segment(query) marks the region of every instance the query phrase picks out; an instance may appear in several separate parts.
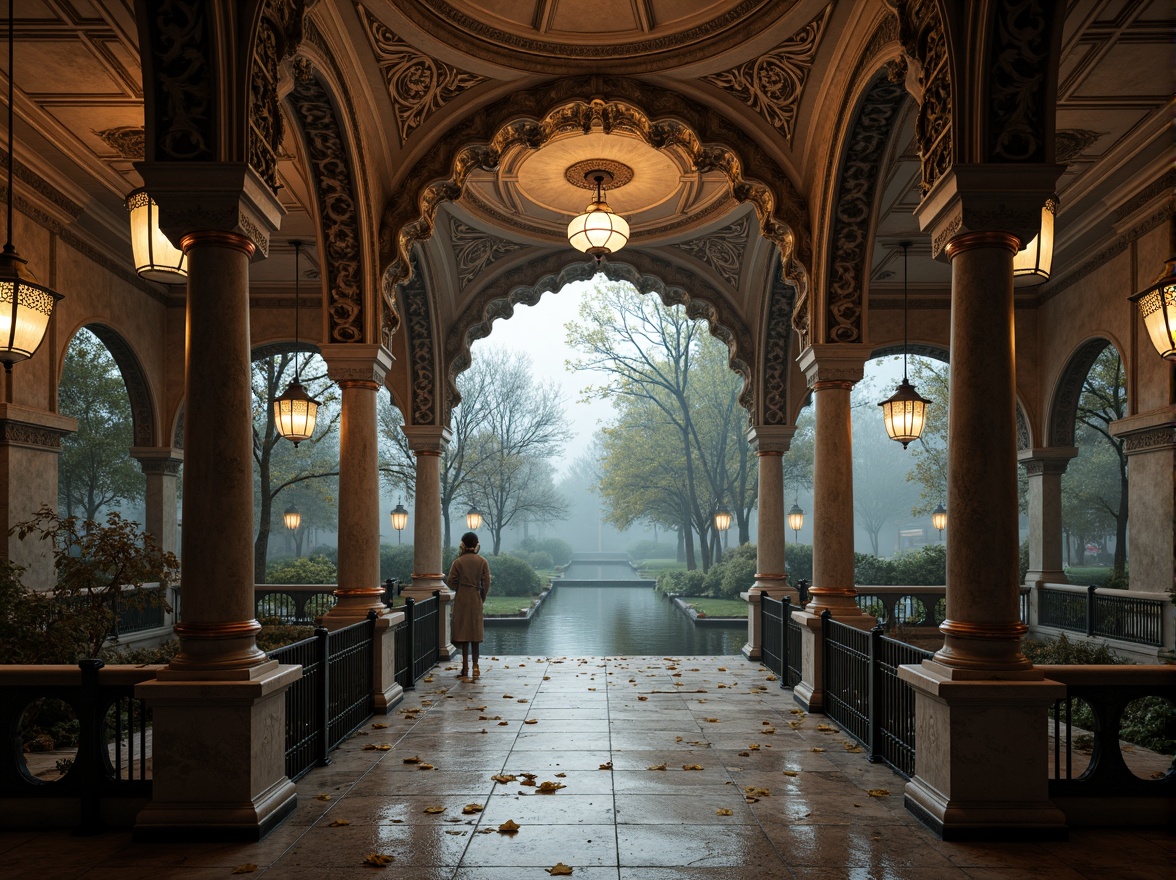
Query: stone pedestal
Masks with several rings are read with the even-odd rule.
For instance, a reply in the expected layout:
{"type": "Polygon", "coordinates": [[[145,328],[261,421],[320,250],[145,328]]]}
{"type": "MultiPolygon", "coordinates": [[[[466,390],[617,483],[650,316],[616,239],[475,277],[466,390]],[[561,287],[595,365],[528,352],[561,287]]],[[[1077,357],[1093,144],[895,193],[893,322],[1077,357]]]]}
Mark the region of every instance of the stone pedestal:
{"type": "Polygon", "coordinates": [[[301,666],[277,665],[248,681],[149,681],[136,686],[135,695],[148,703],[153,713],[153,762],[155,770],[150,804],[138,815],[134,832],[136,840],[259,840],[292,811],[296,804],[296,787],[285,775],[284,761],[286,721],[285,690],[302,675],[301,666]]]}
{"type": "Polygon", "coordinates": [[[154,537],[163,551],[178,553],[177,487],[179,471],[183,461],[183,451],[171,448],[132,447],[129,454],[139,462],[146,479],[145,508],[145,530],[154,537]]]}
{"type": "Polygon", "coordinates": [[[913,687],[916,694],[917,775],[905,786],[906,807],[945,840],[1065,839],[1066,833],[1065,815],[1048,800],[1048,742],[1047,709],[1067,692],[1063,684],[1041,679],[1033,681],[953,680],[953,670],[929,660],[921,665],[900,667],[899,678],[913,687]]]}
{"type": "Polygon", "coordinates": [[[0,489],[0,535],[5,543],[7,558],[26,568],[22,579],[27,587],[36,590],[51,590],[57,584],[50,545],[34,536],[21,540],[8,532],[18,523],[32,519],[43,504],[56,511],[58,502],[58,461],[61,437],[76,430],[77,422],[72,418],[10,403],[0,403],[0,489]]]}
{"type": "Polygon", "coordinates": [[[1035,586],[1040,583],[1068,583],[1062,567],[1063,551],[1061,479],[1069,463],[1079,452],[1075,447],[1058,447],[1021,450],[1018,454],[1018,459],[1028,478],[1029,566],[1025,580],[1026,585],[1035,586]]]}
{"type": "Polygon", "coordinates": [[[376,620],[375,639],[374,700],[374,714],[388,714],[403,698],[403,687],[395,681],[395,627],[405,619],[404,612],[388,612],[376,620]]]}

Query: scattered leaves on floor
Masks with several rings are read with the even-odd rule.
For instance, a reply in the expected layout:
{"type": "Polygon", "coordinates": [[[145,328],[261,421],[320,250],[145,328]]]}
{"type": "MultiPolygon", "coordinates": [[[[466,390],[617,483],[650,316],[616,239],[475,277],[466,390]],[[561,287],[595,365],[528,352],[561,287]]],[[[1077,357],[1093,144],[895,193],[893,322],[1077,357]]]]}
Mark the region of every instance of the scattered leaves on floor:
{"type": "Polygon", "coordinates": [[[840,733],[839,729],[834,727],[827,724],[822,723],[817,725],[817,731],[827,733],[840,733]]]}
{"type": "Polygon", "coordinates": [[[804,710],[797,708],[791,708],[789,711],[790,714],[803,717],[806,714],[804,710]]]}
{"type": "Polygon", "coordinates": [[[549,875],[554,876],[571,876],[573,873],[573,868],[561,862],[546,870],[549,875]]]}
{"type": "Polygon", "coordinates": [[[442,806],[429,806],[422,811],[426,814],[439,814],[445,812],[446,807],[442,806]]]}
{"type": "Polygon", "coordinates": [[[517,777],[512,774],[498,774],[491,777],[492,780],[503,784],[516,781],[517,777]]]}
{"type": "Polygon", "coordinates": [[[748,786],[744,788],[745,795],[748,797],[753,797],[757,799],[771,795],[770,789],[766,788],[752,786],[748,786]]]}
{"type": "Polygon", "coordinates": [[[566,787],[564,784],[551,781],[545,781],[540,783],[537,789],[538,793],[550,794],[566,787]]]}
{"type": "Polygon", "coordinates": [[[647,767],[647,770],[652,771],[666,771],[667,767],[666,762],[658,765],[652,765],[647,767]]]}
{"type": "Polygon", "coordinates": [[[237,866],[231,871],[231,874],[241,874],[252,873],[257,870],[257,865],[252,863],[244,863],[237,866]]]}
{"type": "Polygon", "coordinates": [[[483,811],[483,805],[475,803],[469,803],[464,806],[462,810],[462,815],[472,815],[480,813],[483,811]]]}
{"type": "Polygon", "coordinates": [[[681,769],[688,771],[701,771],[704,769],[702,765],[696,764],[684,764],[681,769]]]}
{"type": "Polygon", "coordinates": [[[323,801],[330,801],[333,797],[329,794],[320,794],[316,796],[316,800],[323,801]]]}
{"type": "Polygon", "coordinates": [[[405,764],[417,764],[421,763],[421,759],[418,756],[404,757],[401,761],[405,764]]]}
{"type": "Polygon", "coordinates": [[[803,721],[799,720],[790,720],[788,723],[790,728],[794,730],[802,728],[803,721]]]}
{"type": "Polygon", "coordinates": [[[867,792],[868,796],[874,798],[881,798],[890,796],[890,791],[886,789],[869,789],[867,792]]]}
{"type": "Polygon", "coordinates": [[[861,746],[851,741],[843,741],[844,750],[849,753],[861,753],[864,751],[861,746]]]}
{"type": "Polygon", "coordinates": [[[385,867],[394,861],[393,856],[375,852],[366,855],[364,859],[365,864],[378,867],[385,867]]]}
{"type": "Polygon", "coordinates": [[[600,770],[612,770],[613,766],[612,761],[600,764],[598,768],[600,770]]]}
{"type": "Polygon", "coordinates": [[[367,751],[389,751],[393,747],[389,744],[378,744],[370,743],[363,746],[362,750],[367,751]]]}
{"type": "Polygon", "coordinates": [[[508,820],[497,827],[498,832],[504,834],[513,834],[518,832],[521,826],[512,820],[508,820]]]}
{"type": "Polygon", "coordinates": [[[371,724],[372,729],[385,729],[390,725],[380,722],[371,724]]]}

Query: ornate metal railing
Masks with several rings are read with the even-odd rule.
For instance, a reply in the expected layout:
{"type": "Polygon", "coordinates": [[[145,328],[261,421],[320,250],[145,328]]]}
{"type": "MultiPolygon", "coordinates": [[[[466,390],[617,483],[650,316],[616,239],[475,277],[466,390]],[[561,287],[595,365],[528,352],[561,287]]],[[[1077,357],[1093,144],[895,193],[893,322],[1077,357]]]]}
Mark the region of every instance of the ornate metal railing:
{"type": "Polygon", "coordinates": [[[439,616],[441,612],[439,591],[434,591],[431,598],[415,602],[411,624],[412,651],[411,656],[412,677],[414,685],[437,661],[439,656],[439,616]]]}
{"type": "Polygon", "coordinates": [[[1164,618],[1172,616],[1166,595],[1136,591],[1051,584],[1043,584],[1038,589],[1038,625],[1094,636],[1109,638],[1154,647],[1164,647],[1164,618]]]}
{"type": "Polygon", "coordinates": [[[789,688],[795,688],[802,680],[803,657],[801,627],[799,622],[793,619],[790,610],[786,620],[786,655],[787,661],[785,682],[789,688]]]}
{"type": "MultiPolygon", "coordinates": [[[[313,625],[336,604],[337,599],[335,595],[336,585],[310,584],[256,584],[254,588],[256,617],[260,620],[275,618],[291,625],[313,625]]],[[[383,603],[388,607],[392,607],[398,586],[397,579],[387,579],[384,583],[383,603]]]]}
{"type": "Polygon", "coordinates": [[[133,696],[136,683],[154,678],[160,666],[107,666],[100,660],[84,660],[76,666],[30,666],[0,667],[0,724],[6,754],[0,768],[0,797],[24,799],[60,799],[77,803],[78,825],[78,833],[94,833],[102,829],[107,811],[129,816],[145,805],[151,794],[151,713],[144,703],[133,696]],[[77,746],[52,751],[53,766],[45,769],[49,779],[33,774],[28,764],[38,753],[25,750],[28,724],[38,711],[62,715],[63,703],[66,711],[60,722],[77,721],[77,746]]]}
{"type": "Polygon", "coordinates": [[[898,678],[898,666],[919,663],[932,657],[933,653],[887,637],[880,625],[867,632],[839,623],[827,611],[822,614],[822,632],[826,713],[866,749],[871,762],[882,761],[909,778],[915,771],[915,696],[912,688],[898,678]]]}
{"type": "Polygon", "coordinates": [[[782,687],[786,687],[787,637],[787,623],[786,610],[790,604],[788,599],[778,600],[766,595],[760,597],[759,607],[761,642],[761,661],[767,668],[778,676],[782,687]]]}

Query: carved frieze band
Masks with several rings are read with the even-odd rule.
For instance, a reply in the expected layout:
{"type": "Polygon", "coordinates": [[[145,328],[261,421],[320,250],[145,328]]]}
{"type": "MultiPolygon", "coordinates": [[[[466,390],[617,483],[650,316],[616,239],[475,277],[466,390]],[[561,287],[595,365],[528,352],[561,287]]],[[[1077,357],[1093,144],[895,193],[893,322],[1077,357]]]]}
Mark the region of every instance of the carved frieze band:
{"type": "Polygon", "coordinates": [[[399,37],[361,5],[357,4],[370,43],[385,81],[395,112],[401,144],[405,143],[412,132],[432,114],[462,92],[485,81],[485,77],[469,73],[425,54],[399,37]]]}
{"type": "Polygon", "coordinates": [[[138,459],[142,472],[147,475],[177,476],[184,459],[170,458],[143,458],[138,459]]]}
{"type": "Polygon", "coordinates": [[[762,379],[763,383],[761,423],[767,425],[784,425],[790,423],[787,401],[787,381],[792,360],[790,356],[792,329],[790,321],[796,290],[777,276],[772,285],[764,343],[762,379]]]}
{"type": "Polygon", "coordinates": [[[433,335],[433,323],[425,285],[419,274],[415,272],[411,280],[402,287],[401,295],[404,306],[406,341],[409,353],[410,409],[413,425],[431,425],[435,422],[437,385],[435,350],[437,342],[433,335]]]}
{"type": "Polygon", "coordinates": [[[799,103],[822,36],[833,7],[831,3],[816,17],[786,41],[755,59],[725,71],[703,77],[704,81],[711,83],[747,105],[781,133],[791,143],[799,103]]]}
{"type": "Polygon", "coordinates": [[[1066,472],[1070,461],[1068,458],[1059,459],[1030,458],[1020,460],[1020,464],[1027,476],[1062,475],[1066,472]]]}
{"type": "Polygon", "coordinates": [[[449,226],[450,242],[453,250],[458,276],[459,289],[464,290],[469,283],[492,264],[505,255],[523,249],[523,245],[490,235],[468,225],[451,216],[449,226]]]}
{"type": "Polygon", "coordinates": [[[206,4],[200,0],[170,0],[152,6],[153,18],[150,34],[155,100],[146,102],[153,110],[153,153],[147,159],[188,161],[211,160],[214,156],[216,123],[213,112],[213,72],[210,65],[212,28],[206,17],[206,4]]]}
{"type": "Polygon", "coordinates": [[[327,277],[328,299],[327,309],[329,340],[336,343],[365,342],[365,329],[362,245],[357,206],[349,156],[335,107],[309,61],[299,58],[294,65],[295,75],[291,101],[303,135],[319,208],[319,223],[322,231],[321,252],[327,277]]]}
{"type": "Polygon", "coordinates": [[[868,273],[867,257],[870,240],[870,226],[883,157],[896,115],[906,94],[903,85],[889,81],[885,73],[878,73],[862,99],[843,151],[834,210],[828,289],[828,319],[826,343],[861,342],[861,321],[864,289],[868,273]]]}
{"type": "Polygon", "coordinates": [[[12,445],[51,449],[56,450],[60,449],[60,442],[62,437],[69,432],[61,431],[46,427],[8,420],[0,420],[0,445],[12,445]]]}
{"type": "Polygon", "coordinates": [[[294,53],[302,37],[302,23],[305,0],[265,0],[254,43],[250,75],[248,146],[248,163],[276,193],[278,186],[277,160],[283,136],[278,84],[280,62],[294,53]]]}
{"type": "Polygon", "coordinates": [[[737,289],[739,285],[740,273],[750,233],[750,219],[745,217],[709,235],[672,245],[690,254],[714,269],[728,284],[737,289]]]}
{"type": "Polygon", "coordinates": [[[940,176],[947,171],[953,161],[951,124],[952,102],[952,83],[946,38],[937,0],[898,0],[896,10],[899,20],[899,38],[915,81],[916,100],[920,103],[915,125],[916,141],[918,145],[922,171],[921,192],[926,193],[940,176]]]}
{"type": "Polygon", "coordinates": [[[988,82],[988,161],[1025,163],[1046,161],[1045,125],[1050,53],[1050,18],[1041,0],[1001,0],[993,15],[995,33],[990,46],[988,82]]]}
{"type": "Polygon", "coordinates": [[[1125,453],[1130,454],[1154,450],[1176,448],[1176,426],[1168,425],[1132,434],[1125,435],[1125,453]]]}

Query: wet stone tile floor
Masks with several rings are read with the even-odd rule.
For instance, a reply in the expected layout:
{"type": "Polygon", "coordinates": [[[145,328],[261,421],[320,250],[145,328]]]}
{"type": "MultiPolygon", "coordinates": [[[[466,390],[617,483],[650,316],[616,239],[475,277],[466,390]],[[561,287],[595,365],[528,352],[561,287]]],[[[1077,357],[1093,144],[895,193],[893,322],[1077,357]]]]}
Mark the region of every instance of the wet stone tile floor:
{"type": "Polygon", "coordinates": [[[78,839],[65,832],[0,832],[0,876],[7,878],[114,880],[218,879],[256,866],[244,876],[283,880],[386,877],[408,880],[524,880],[554,876],[549,870],[562,863],[580,880],[836,880],[1018,880],[1022,878],[1148,880],[1173,877],[1174,839],[1160,830],[1073,830],[1066,843],[942,843],[902,808],[903,779],[883,765],[871,765],[848,737],[824,716],[805,716],[766,668],[738,657],[580,658],[485,657],[480,681],[458,681],[456,664],[437,666],[390,716],[373,718],[334,752],[331,765],[311,771],[300,782],[296,812],[262,842],[250,844],[148,844],[132,842],[128,831],[78,839]],[[366,864],[370,856],[386,857],[383,868],[366,864]]]}

